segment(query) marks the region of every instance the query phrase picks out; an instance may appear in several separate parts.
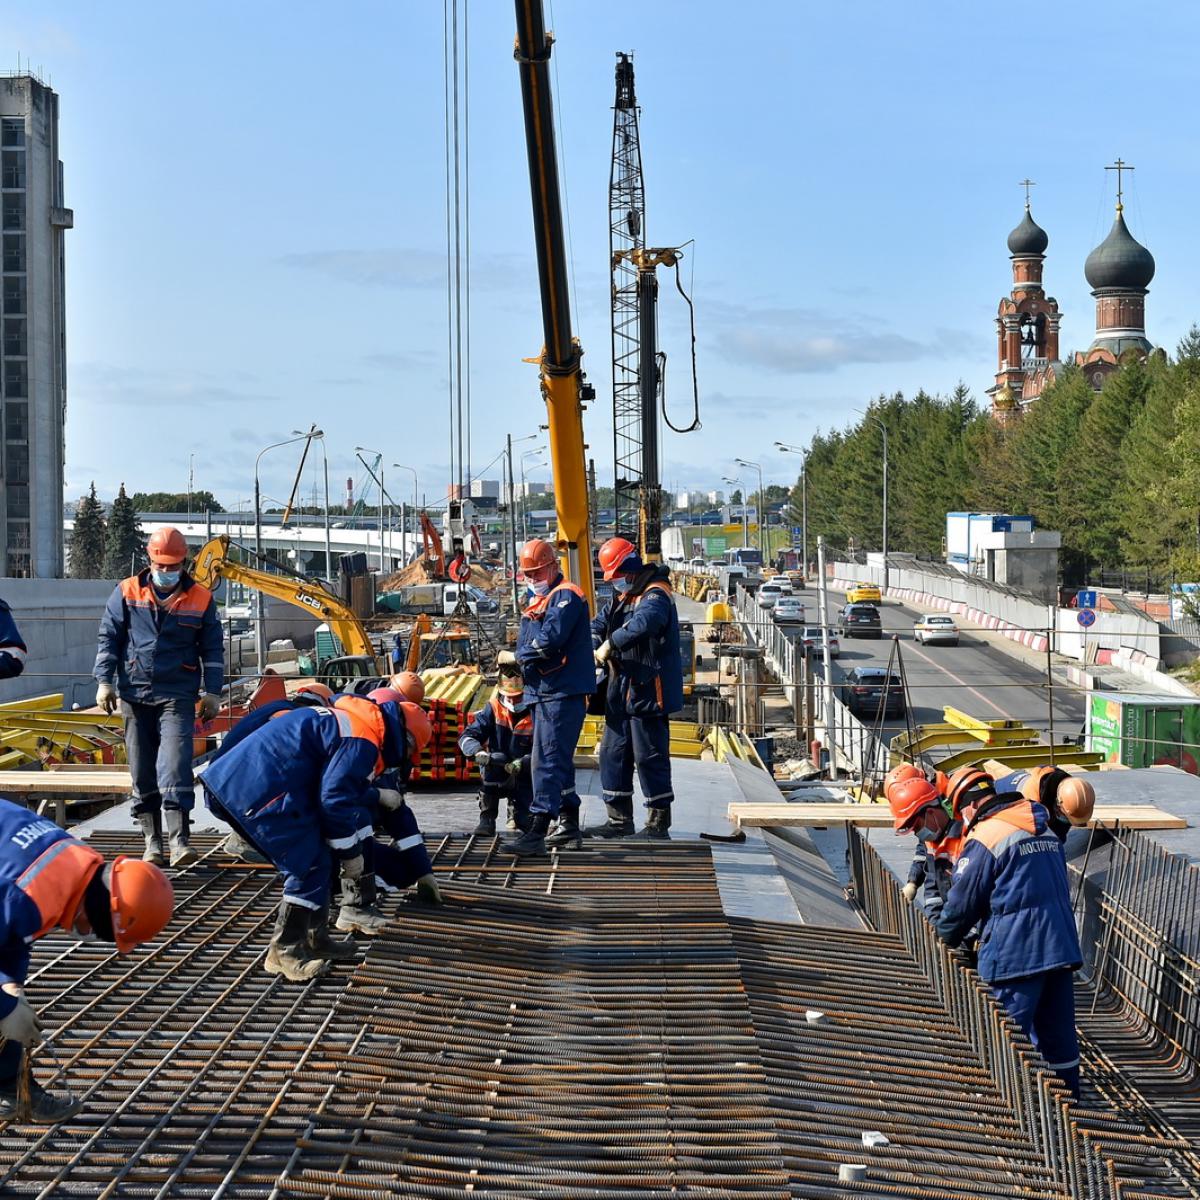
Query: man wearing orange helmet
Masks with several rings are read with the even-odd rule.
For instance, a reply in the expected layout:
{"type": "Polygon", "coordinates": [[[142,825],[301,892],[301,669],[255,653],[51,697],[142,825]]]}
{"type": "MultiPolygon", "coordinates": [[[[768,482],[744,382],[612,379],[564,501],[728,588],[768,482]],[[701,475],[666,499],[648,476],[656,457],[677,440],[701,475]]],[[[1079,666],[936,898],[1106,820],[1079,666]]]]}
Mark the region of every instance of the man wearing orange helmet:
{"type": "Polygon", "coordinates": [[[1086,827],[1093,814],[1095,803],[1095,790],[1089,781],[1055,766],[1046,765],[1026,770],[1018,770],[996,780],[996,791],[1020,793],[1025,799],[1042,805],[1047,810],[1049,827],[1064,843],[1071,827],[1086,827]]]}
{"type": "Polygon", "coordinates": [[[122,954],[157,936],[170,920],[173,908],[173,890],[162,870],[151,864],[124,856],[109,864],[99,852],[52,823],[9,801],[0,798],[0,1039],[0,1121],[19,1120],[52,1125],[76,1114],[80,1103],[47,1093],[35,1080],[31,1081],[28,1107],[23,1106],[19,1084],[26,1048],[38,1042],[41,1032],[38,1015],[24,995],[32,942],[57,930],[81,938],[114,942],[122,954]]]}
{"type": "Polygon", "coordinates": [[[668,839],[674,795],[671,770],[669,716],[683,707],[683,684],[679,621],[665,564],[644,564],[631,541],[615,536],[599,548],[599,561],[605,580],[613,582],[615,594],[590,624],[595,665],[607,671],[608,683],[605,704],[605,728],[599,751],[599,766],[608,820],[585,831],[588,836],[615,838],[668,839]],[[635,768],[647,808],[646,824],[640,834],[633,833],[633,781],[635,768]]]}
{"type": "Polygon", "coordinates": [[[163,865],[164,814],[171,866],[184,866],[197,860],[189,844],[190,814],[194,805],[193,734],[198,698],[201,718],[209,721],[219,710],[224,677],[224,655],[221,629],[212,593],[182,569],[189,550],[180,531],[167,525],[151,535],[147,548],[150,567],[120,582],[113,591],[100,624],[98,649],[93,673],[98,683],[97,704],[110,714],[119,704],[124,718],[126,751],[132,778],[133,811],[145,838],[144,860],[163,865]]]}
{"type": "Polygon", "coordinates": [[[475,759],[480,771],[479,820],[474,833],[482,837],[494,837],[501,798],[508,797],[512,827],[523,831],[529,826],[532,795],[531,767],[534,731],[534,708],[525,701],[524,683],[519,674],[504,673],[500,676],[496,693],[483,708],[473,714],[458,743],[463,756],[475,759]]]}

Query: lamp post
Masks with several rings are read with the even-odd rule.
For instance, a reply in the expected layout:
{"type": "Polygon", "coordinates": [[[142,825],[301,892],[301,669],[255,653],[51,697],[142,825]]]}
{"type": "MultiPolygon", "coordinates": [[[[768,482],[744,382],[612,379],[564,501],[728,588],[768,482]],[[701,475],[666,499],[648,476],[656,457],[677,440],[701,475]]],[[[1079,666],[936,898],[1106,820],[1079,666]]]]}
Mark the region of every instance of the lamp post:
{"type": "Polygon", "coordinates": [[[889,580],[888,557],[888,514],[889,480],[888,431],[886,424],[879,418],[866,413],[861,413],[865,420],[871,421],[880,429],[882,436],[883,466],[882,529],[883,579],[883,590],[887,591],[889,580]]]}
{"type": "MultiPolygon", "coordinates": [[[[328,463],[324,432],[314,427],[302,435],[311,439],[320,441],[323,457],[324,479],[324,525],[326,558],[325,571],[325,576],[331,587],[333,578],[332,565],[329,499],[329,482],[328,463]]],[[[302,432],[294,429],[292,434],[299,434],[302,432]]]]}
{"type": "Polygon", "coordinates": [[[786,452],[794,452],[802,455],[802,468],[801,472],[802,492],[802,547],[803,569],[806,576],[808,572],[807,543],[807,449],[776,441],[775,445],[777,449],[786,452]]]}
{"type": "MultiPolygon", "coordinates": [[[[743,534],[743,545],[748,547],[748,510],[743,493],[742,512],[743,534]]],[[[742,487],[742,482],[741,478],[722,477],[725,483],[732,486],[742,487]]]]}
{"type": "Polygon", "coordinates": [[[751,461],[738,458],[734,460],[740,465],[755,468],[757,471],[760,485],[758,497],[759,550],[764,566],[766,562],[767,552],[765,538],[765,498],[761,465],[751,461]]]}
{"type": "Polygon", "coordinates": [[[383,457],[382,452],[366,447],[356,446],[356,453],[370,453],[376,455],[379,474],[380,500],[379,504],[380,524],[380,540],[379,569],[381,577],[385,572],[385,540],[384,517],[385,491],[384,480],[383,457]]]}
{"type": "MultiPolygon", "coordinates": [[[[525,461],[528,457],[544,452],[546,447],[542,446],[524,452],[520,457],[521,489],[521,502],[522,532],[523,540],[528,540],[526,483],[525,468],[525,461]]],[[[544,462],[534,465],[545,465],[544,462]]]]}
{"type": "MultiPolygon", "coordinates": [[[[261,493],[259,471],[261,459],[268,451],[308,439],[306,434],[271,444],[261,450],[255,459],[254,476],[255,547],[257,565],[261,568],[263,560],[261,509],[261,493]]],[[[265,618],[264,594],[259,589],[256,593],[256,654],[258,675],[262,675],[266,667],[265,618]]]]}
{"type": "MultiPolygon", "coordinates": [[[[412,515],[414,548],[415,550],[416,534],[418,524],[417,509],[418,485],[418,477],[417,472],[414,468],[398,463],[393,463],[393,468],[412,472],[414,481],[413,496],[413,511],[412,515]]],[[[402,556],[407,562],[407,552],[404,547],[405,531],[402,527],[401,533],[402,549],[402,556]]]]}
{"type": "Polygon", "coordinates": [[[519,591],[517,582],[518,568],[516,498],[513,458],[513,444],[538,438],[538,432],[513,439],[511,434],[506,435],[506,452],[508,475],[508,499],[507,510],[509,521],[509,555],[511,574],[512,603],[514,615],[519,612],[519,591]]]}

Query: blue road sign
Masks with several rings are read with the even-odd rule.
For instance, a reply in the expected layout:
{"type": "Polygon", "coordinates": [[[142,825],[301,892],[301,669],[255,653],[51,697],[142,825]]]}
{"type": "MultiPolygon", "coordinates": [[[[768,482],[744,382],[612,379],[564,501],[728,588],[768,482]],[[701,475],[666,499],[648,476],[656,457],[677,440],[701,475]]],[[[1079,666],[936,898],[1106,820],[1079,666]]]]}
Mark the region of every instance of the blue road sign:
{"type": "Polygon", "coordinates": [[[1093,589],[1079,591],[1076,595],[1075,604],[1078,609],[1093,609],[1097,607],[1097,592],[1093,589]]]}
{"type": "Polygon", "coordinates": [[[1085,629],[1091,627],[1095,622],[1096,618],[1096,614],[1091,608],[1083,608],[1078,611],[1077,618],[1078,624],[1085,629]]]}

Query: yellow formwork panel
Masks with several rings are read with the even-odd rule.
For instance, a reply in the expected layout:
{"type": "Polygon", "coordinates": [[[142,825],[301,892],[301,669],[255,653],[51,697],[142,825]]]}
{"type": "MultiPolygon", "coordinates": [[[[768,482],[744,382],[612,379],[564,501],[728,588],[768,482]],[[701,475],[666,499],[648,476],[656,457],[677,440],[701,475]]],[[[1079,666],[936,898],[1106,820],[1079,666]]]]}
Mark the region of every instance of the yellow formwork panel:
{"type": "MultiPolygon", "coordinates": [[[[1013,770],[1051,764],[1051,748],[1044,744],[1025,746],[1008,747],[1000,753],[999,758],[1013,770]]],[[[1055,746],[1053,753],[1054,764],[1062,766],[1071,765],[1086,767],[1095,767],[1105,760],[1103,753],[1087,751],[1071,746],[1055,746]]],[[[935,766],[947,774],[962,766],[981,765],[984,759],[998,757],[993,754],[985,754],[977,748],[957,753],[939,761],[935,766]]]]}
{"type": "Polygon", "coordinates": [[[50,730],[70,729],[77,732],[88,730],[100,735],[111,735],[119,740],[123,735],[123,719],[119,713],[111,715],[85,712],[47,712],[29,711],[25,712],[0,712],[0,731],[16,728],[50,730]]]}
{"type": "Polygon", "coordinates": [[[0,713],[7,712],[52,710],[61,710],[64,702],[64,696],[62,692],[0,703],[0,713]]]}
{"type": "Polygon", "coordinates": [[[447,704],[463,704],[473,707],[479,707],[485,702],[486,696],[480,696],[476,702],[477,694],[486,688],[489,695],[493,685],[487,685],[482,676],[473,673],[451,674],[441,674],[434,672],[427,672],[422,675],[422,680],[425,685],[425,701],[437,700],[447,704]]]}

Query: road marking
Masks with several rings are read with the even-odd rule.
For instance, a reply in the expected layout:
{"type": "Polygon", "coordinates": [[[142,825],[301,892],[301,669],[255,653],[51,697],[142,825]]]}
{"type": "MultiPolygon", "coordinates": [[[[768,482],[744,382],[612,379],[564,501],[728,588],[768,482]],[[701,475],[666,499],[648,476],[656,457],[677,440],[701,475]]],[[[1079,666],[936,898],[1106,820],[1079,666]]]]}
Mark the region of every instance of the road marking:
{"type": "Polygon", "coordinates": [[[992,708],[1003,718],[1007,720],[1014,720],[1008,713],[987,696],[970,685],[947,668],[922,651],[914,640],[910,650],[921,658],[943,672],[958,684],[992,708]]]}

